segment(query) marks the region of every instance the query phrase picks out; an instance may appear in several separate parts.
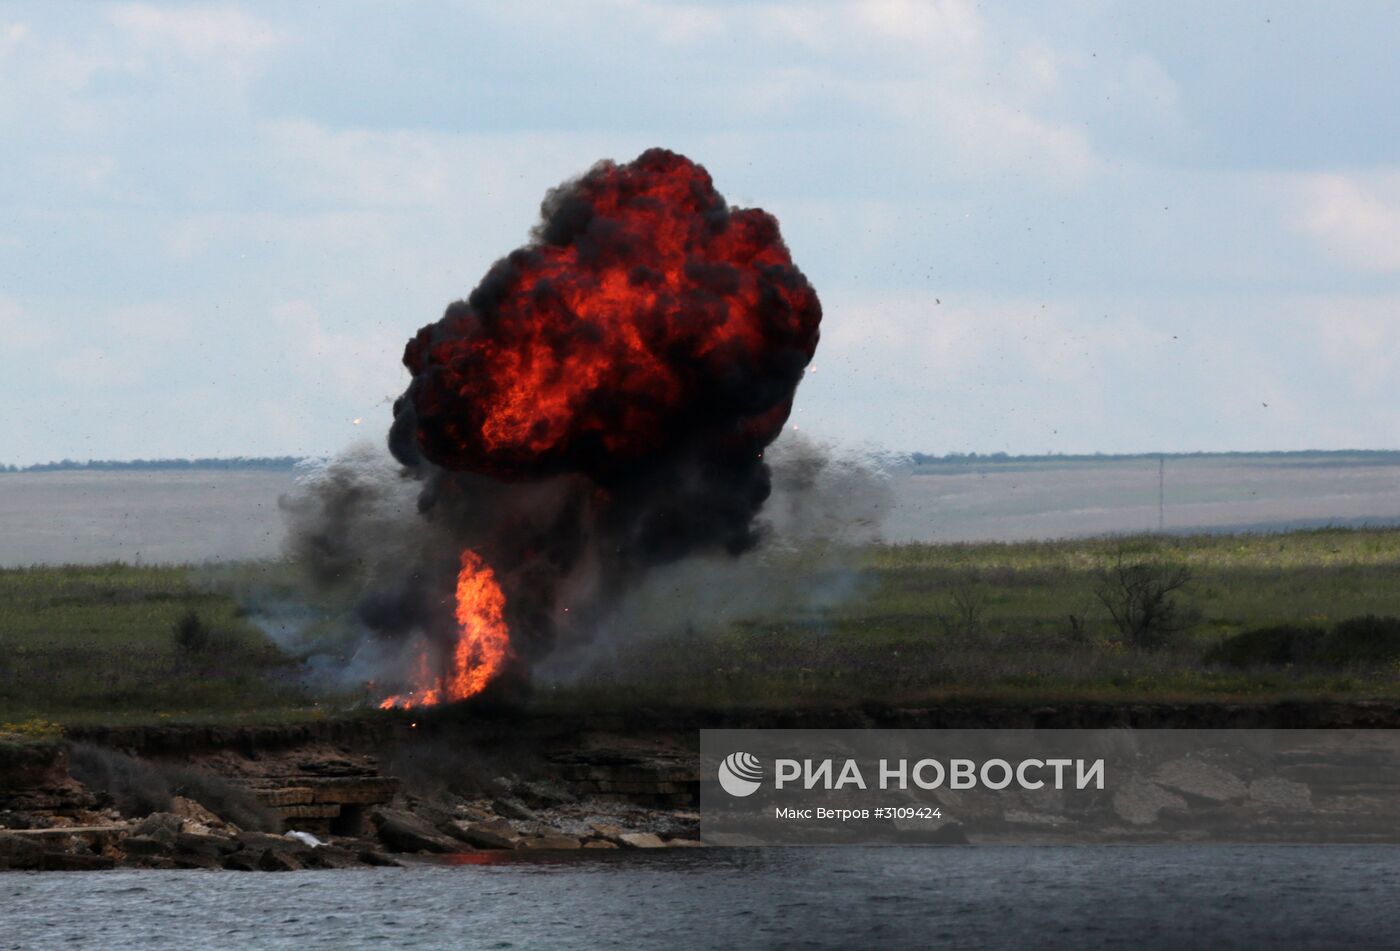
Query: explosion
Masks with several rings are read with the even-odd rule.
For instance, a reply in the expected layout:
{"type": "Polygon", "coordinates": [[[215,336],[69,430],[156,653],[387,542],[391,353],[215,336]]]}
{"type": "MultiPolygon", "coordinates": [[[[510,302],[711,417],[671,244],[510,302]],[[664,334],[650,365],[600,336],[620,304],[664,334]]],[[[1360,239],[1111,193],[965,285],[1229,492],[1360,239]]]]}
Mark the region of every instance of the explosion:
{"type": "MultiPolygon", "coordinates": [[[[548,193],[530,243],[495,263],[472,293],[407,343],[403,360],[413,379],[395,404],[389,449],[420,487],[418,510],[423,528],[397,557],[358,549],[347,528],[321,528],[304,546],[329,571],[371,563],[359,612],[362,622],[387,637],[426,636],[430,646],[399,679],[411,688],[382,702],[389,708],[457,701],[503,681],[520,687],[560,636],[586,640],[597,621],[653,566],[712,550],[739,556],[760,540],[755,518],[772,488],[764,453],[788,418],[797,385],[817,346],[821,309],[815,291],[793,263],[771,214],[727,206],[704,168],[675,153],[654,148],[627,165],[605,162],[548,193]],[[439,609],[451,571],[456,571],[456,601],[451,612],[439,609]]],[[[329,509],[362,504],[348,496],[325,502],[327,522],[350,517],[329,509]]]]}

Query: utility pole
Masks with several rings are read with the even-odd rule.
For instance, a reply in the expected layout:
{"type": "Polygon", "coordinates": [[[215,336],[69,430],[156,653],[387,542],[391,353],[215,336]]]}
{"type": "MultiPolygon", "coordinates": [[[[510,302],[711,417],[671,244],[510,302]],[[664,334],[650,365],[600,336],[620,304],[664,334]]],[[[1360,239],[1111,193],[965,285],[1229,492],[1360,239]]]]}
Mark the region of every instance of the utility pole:
{"type": "Polygon", "coordinates": [[[1159,455],[1159,509],[1158,530],[1159,534],[1164,533],[1165,527],[1164,486],[1165,454],[1159,455]]]}

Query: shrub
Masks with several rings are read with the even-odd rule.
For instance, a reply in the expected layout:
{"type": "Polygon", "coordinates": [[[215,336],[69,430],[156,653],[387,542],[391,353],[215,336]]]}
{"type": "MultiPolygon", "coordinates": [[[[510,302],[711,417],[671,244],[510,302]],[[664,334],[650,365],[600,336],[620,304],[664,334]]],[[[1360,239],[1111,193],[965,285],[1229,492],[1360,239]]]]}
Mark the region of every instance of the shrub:
{"type": "Polygon", "coordinates": [[[1383,667],[1400,663],[1400,618],[1369,615],[1341,620],[1329,630],[1313,625],[1280,625],[1249,630],[1225,639],[1206,653],[1205,661],[1237,667],[1296,664],[1323,667],[1383,667]]]}
{"type": "Polygon", "coordinates": [[[1156,648],[1165,646],[1190,627],[1193,619],[1177,602],[1176,594],[1193,580],[1188,567],[1155,561],[1127,562],[1120,550],[1112,567],[1100,572],[1095,594],[1108,611],[1116,627],[1127,643],[1144,648],[1156,648]]]}
{"type": "Polygon", "coordinates": [[[1386,666],[1400,662],[1400,617],[1367,615],[1346,619],[1338,622],[1324,641],[1323,654],[1326,662],[1336,666],[1386,666]]]}
{"type": "Polygon", "coordinates": [[[213,633],[201,618],[197,611],[190,609],[178,618],[174,624],[172,630],[176,645],[182,650],[190,652],[203,652],[209,650],[213,643],[213,633]]]}
{"type": "Polygon", "coordinates": [[[957,574],[950,585],[946,605],[949,610],[939,613],[938,618],[948,636],[974,636],[983,630],[985,609],[989,599],[988,593],[982,585],[976,572],[968,571],[957,574]]]}
{"type": "Polygon", "coordinates": [[[1238,668],[1257,666],[1282,666],[1315,661],[1327,632],[1320,626],[1285,624],[1247,630],[1224,639],[1207,652],[1205,659],[1208,663],[1219,663],[1238,668]]]}

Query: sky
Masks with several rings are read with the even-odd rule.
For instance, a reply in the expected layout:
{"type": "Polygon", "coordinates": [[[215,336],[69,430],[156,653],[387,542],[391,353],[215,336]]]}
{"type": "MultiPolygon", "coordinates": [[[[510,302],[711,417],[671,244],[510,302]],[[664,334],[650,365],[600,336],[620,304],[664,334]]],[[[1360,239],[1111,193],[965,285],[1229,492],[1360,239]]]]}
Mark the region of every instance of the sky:
{"type": "Polygon", "coordinates": [[[609,0],[171,4],[0,2],[0,464],[95,458],[322,454],[385,429],[408,375],[399,362],[405,340],[475,285],[493,261],[525,241],[545,190],[605,157],[625,161],[658,144],[704,163],[729,203],[770,210],[824,303],[823,338],[790,425],[842,445],[907,451],[1040,453],[1395,448],[1400,440],[1400,109],[1399,6],[1380,2],[973,3],[966,0],[674,3],[609,0]]]}

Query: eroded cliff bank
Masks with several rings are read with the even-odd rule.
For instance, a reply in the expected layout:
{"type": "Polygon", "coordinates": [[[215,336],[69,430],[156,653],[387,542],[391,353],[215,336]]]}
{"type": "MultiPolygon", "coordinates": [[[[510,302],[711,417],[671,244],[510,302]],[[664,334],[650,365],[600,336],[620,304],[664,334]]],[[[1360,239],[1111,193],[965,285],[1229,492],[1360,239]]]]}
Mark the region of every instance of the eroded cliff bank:
{"type": "Polygon", "coordinates": [[[504,851],[689,847],[698,845],[698,731],[707,728],[1347,728],[1400,727],[1400,704],[1387,701],[1332,702],[1194,703],[946,704],[907,708],[870,704],[858,708],[569,714],[541,710],[467,707],[407,714],[390,713],[295,724],[246,726],[186,725],[76,728],[61,738],[0,738],[0,869],[93,869],[127,867],[280,870],[398,864],[407,855],[466,855],[504,851]]]}

